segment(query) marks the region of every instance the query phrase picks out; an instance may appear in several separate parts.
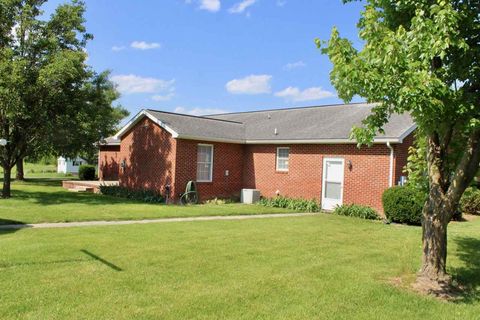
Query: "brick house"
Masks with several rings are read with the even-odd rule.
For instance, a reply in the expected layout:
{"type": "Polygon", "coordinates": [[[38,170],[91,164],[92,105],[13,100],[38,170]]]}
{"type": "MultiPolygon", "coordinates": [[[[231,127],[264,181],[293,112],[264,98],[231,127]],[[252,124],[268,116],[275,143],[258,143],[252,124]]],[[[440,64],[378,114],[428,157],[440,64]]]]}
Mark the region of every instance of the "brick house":
{"type": "Polygon", "coordinates": [[[279,195],[320,200],[324,209],[332,209],[335,205],[355,203],[370,206],[382,212],[381,197],[384,190],[400,181],[407,158],[408,147],[413,143],[413,132],[416,127],[409,115],[393,115],[384,129],[384,133],[376,137],[372,146],[359,148],[349,137],[352,126],[360,126],[362,120],[371,112],[372,104],[349,104],[222,114],[202,117],[151,110],[142,110],[113,137],[109,138],[100,145],[99,162],[99,175],[102,180],[118,180],[121,186],[136,189],[144,188],[157,190],[163,193],[166,185],[171,185],[171,195],[177,200],[189,180],[197,181],[200,199],[205,200],[210,198],[238,196],[242,188],[258,189],[265,198],[279,195]]]}

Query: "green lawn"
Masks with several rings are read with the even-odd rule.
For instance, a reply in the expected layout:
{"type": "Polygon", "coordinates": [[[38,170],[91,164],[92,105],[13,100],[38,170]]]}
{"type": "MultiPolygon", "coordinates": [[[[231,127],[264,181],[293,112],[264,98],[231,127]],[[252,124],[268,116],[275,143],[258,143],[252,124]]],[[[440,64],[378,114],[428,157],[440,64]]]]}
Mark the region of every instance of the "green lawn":
{"type": "Polygon", "coordinates": [[[14,182],[12,186],[12,199],[0,199],[0,224],[8,224],[16,221],[24,223],[57,222],[98,220],[121,220],[175,217],[207,216],[216,215],[241,215],[292,212],[288,210],[252,205],[235,204],[215,205],[200,205],[188,206],[148,204],[129,200],[88,193],[75,193],[69,192],[61,187],[61,181],[57,179],[31,179],[24,182],[14,182]]]}
{"type": "Polygon", "coordinates": [[[448,303],[421,296],[390,284],[397,276],[408,282],[419,267],[421,230],[417,227],[396,226],[344,217],[321,214],[311,217],[233,221],[187,222],[160,224],[57,229],[30,229],[0,234],[0,319],[7,319],[480,319],[480,218],[473,222],[451,223],[449,234],[449,270],[457,280],[468,283],[473,290],[462,302],[448,303]]]}
{"type": "MultiPolygon", "coordinates": [[[[29,163],[27,161],[24,165],[24,173],[25,177],[30,178],[51,178],[76,179],[76,175],[68,174],[63,174],[57,173],[57,169],[56,165],[52,164],[29,163]]],[[[12,178],[14,178],[16,174],[16,166],[12,170],[12,178]]],[[[0,177],[4,178],[3,177],[3,170],[0,166],[0,177]]]]}

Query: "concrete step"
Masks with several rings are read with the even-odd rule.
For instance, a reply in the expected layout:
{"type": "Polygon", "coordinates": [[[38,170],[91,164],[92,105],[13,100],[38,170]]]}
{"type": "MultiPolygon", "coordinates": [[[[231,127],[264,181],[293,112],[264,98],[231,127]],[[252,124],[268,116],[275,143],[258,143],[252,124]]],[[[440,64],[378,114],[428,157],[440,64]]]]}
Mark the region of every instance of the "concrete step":
{"type": "Polygon", "coordinates": [[[93,192],[94,190],[94,188],[92,187],[80,186],[76,186],[73,188],[69,188],[68,191],[73,192],[79,192],[77,193],[84,192],[93,192]]]}

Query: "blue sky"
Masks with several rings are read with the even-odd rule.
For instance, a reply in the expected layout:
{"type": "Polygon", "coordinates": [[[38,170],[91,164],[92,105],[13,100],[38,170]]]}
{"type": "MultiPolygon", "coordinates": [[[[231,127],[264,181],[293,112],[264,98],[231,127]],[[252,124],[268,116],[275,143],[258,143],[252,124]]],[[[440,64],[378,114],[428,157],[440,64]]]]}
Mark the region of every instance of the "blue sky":
{"type": "MultiPolygon", "coordinates": [[[[118,102],[133,114],[144,108],[148,108],[194,114],[203,114],[340,103],[329,80],[330,61],[315,47],[314,38],[328,39],[333,26],[337,26],[343,35],[358,43],[356,24],[363,4],[356,2],[344,6],[341,0],[146,0],[139,1],[125,0],[86,0],[87,8],[86,18],[88,31],[96,37],[87,46],[89,57],[88,63],[98,71],[111,70],[113,79],[118,85],[122,95],[118,102]]],[[[50,0],[46,6],[47,13],[64,1],[50,0]]]]}

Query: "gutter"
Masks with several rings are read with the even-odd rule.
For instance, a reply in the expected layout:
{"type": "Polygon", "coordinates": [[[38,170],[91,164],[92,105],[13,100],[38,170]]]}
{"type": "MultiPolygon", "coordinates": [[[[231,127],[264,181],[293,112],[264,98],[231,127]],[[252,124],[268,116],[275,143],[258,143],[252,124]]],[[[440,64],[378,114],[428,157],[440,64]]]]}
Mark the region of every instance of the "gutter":
{"type": "Polygon", "coordinates": [[[393,185],[393,180],[394,154],[394,149],[391,145],[389,141],[386,144],[387,147],[390,151],[389,170],[389,187],[392,187],[393,185]]]}

